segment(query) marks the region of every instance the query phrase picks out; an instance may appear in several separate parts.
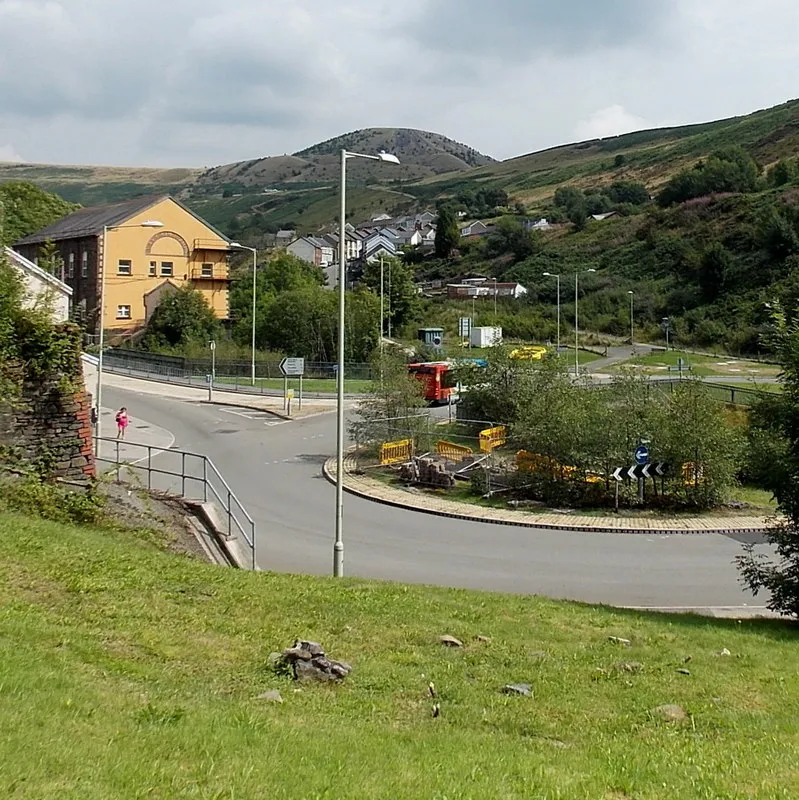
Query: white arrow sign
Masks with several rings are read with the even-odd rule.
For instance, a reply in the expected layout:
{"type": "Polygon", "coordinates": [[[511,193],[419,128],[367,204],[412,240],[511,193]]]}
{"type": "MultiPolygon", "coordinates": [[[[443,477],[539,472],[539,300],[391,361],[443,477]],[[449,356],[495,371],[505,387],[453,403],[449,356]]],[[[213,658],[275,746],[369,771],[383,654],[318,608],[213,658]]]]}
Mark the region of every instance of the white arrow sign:
{"type": "Polygon", "coordinates": [[[628,476],[631,480],[637,478],[638,465],[634,465],[626,470],[628,476]]]}
{"type": "Polygon", "coordinates": [[[296,377],[304,375],[304,358],[298,357],[286,357],[281,360],[279,367],[284,376],[292,376],[296,377]]]}
{"type": "Polygon", "coordinates": [[[616,481],[620,482],[624,480],[624,476],[626,471],[624,468],[617,468],[613,471],[612,476],[616,481]]]}

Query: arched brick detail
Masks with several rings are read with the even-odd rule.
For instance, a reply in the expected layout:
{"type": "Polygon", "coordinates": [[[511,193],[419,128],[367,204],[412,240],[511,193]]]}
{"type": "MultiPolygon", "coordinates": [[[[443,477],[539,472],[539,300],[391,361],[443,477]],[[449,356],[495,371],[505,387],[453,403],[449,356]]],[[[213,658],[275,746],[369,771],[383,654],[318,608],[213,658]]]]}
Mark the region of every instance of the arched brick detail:
{"type": "Polygon", "coordinates": [[[161,231],[151,237],[147,244],[145,251],[146,255],[151,255],[154,245],[160,240],[166,238],[173,239],[179,243],[183,251],[184,257],[189,258],[190,254],[190,249],[185,239],[175,232],[169,231],[161,231]]]}

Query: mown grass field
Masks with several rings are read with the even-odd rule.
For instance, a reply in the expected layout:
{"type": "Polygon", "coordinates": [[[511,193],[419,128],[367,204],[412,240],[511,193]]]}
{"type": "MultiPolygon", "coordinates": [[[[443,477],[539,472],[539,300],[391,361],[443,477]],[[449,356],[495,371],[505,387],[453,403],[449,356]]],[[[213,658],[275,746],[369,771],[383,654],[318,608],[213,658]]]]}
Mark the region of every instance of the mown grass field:
{"type": "Polygon", "coordinates": [[[236,572],[158,551],[149,537],[65,526],[0,513],[0,797],[95,800],[114,798],[360,798],[538,798],[589,799],[793,798],[799,795],[797,628],[786,622],[670,617],[524,597],[370,582],[236,572]],[[296,685],[267,667],[269,654],[292,644],[295,636],[319,640],[333,657],[350,662],[355,670],[342,686],[296,685]],[[683,721],[667,722],[651,710],[675,703],[687,713],[683,721]],[[530,683],[533,697],[504,695],[500,690],[508,682],[530,683]],[[442,714],[434,719],[428,682],[434,681],[442,714]],[[271,688],[282,692],[282,705],[257,698],[271,688]],[[463,648],[442,647],[442,633],[462,639],[463,648]],[[611,635],[631,640],[630,647],[610,641],[611,635]]]}
{"type": "Polygon", "coordinates": [[[780,369],[779,365],[740,359],[730,356],[721,355],[717,356],[698,355],[677,350],[662,351],[658,350],[632,359],[616,366],[615,369],[633,366],[646,374],[679,377],[678,361],[682,358],[685,370],[683,376],[694,375],[703,377],[718,376],[749,378],[756,385],[759,378],[773,378],[779,375],[780,369]]]}

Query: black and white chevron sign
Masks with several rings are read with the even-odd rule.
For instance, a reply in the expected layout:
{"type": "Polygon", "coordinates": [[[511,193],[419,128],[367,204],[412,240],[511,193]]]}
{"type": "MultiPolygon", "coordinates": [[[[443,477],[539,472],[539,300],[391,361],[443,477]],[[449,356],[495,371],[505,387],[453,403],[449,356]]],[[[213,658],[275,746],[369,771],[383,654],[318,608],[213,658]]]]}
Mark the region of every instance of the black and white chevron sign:
{"type": "Polygon", "coordinates": [[[641,465],[635,465],[628,467],[621,467],[617,468],[613,471],[612,476],[615,480],[620,482],[627,479],[633,480],[657,477],[661,477],[665,475],[667,470],[667,465],[663,462],[657,462],[641,465]]]}

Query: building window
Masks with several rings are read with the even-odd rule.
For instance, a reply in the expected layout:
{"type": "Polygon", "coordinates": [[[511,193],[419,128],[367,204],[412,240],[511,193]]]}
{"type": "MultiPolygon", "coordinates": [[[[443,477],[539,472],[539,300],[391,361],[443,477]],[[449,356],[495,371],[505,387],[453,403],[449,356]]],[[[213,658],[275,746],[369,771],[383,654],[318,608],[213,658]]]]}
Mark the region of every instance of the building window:
{"type": "Polygon", "coordinates": [[[131,260],[123,259],[118,260],[118,275],[132,275],[132,264],[131,260]]]}
{"type": "Polygon", "coordinates": [[[166,277],[173,275],[173,262],[161,262],[161,270],[160,275],[166,277]]]}
{"type": "Polygon", "coordinates": [[[131,319],[131,305],[118,305],[117,310],[116,319],[131,319]]]}
{"type": "Polygon", "coordinates": [[[201,276],[204,277],[209,278],[213,277],[213,263],[203,263],[201,267],[201,276]]]}
{"type": "Polygon", "coordinates": [[[74,278],[75,254],[73,253],[69,253],[68,258],[68,276],[70,279],[74,278]]]}
{"type": "Polygon", "coordinates": [[[88,252],[84,250],[81,254],[81,277],[87,277],[88,273],[88,252]]]}
{"type": "Polygon", "coordinates": [[[149,264],[149,275],[152,276],[156,276],[157,272],[157,262],[155,261],[150,261],[149,264]]]}

